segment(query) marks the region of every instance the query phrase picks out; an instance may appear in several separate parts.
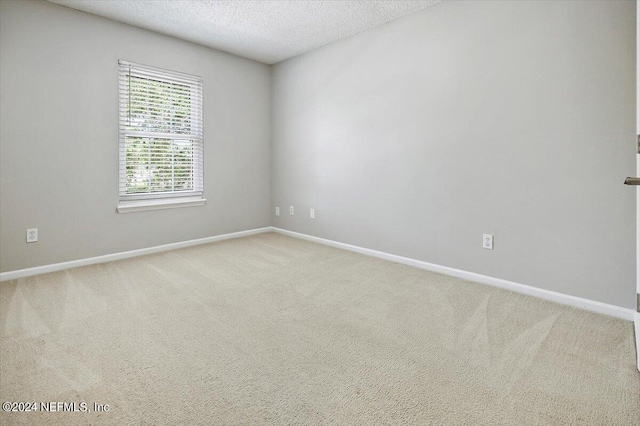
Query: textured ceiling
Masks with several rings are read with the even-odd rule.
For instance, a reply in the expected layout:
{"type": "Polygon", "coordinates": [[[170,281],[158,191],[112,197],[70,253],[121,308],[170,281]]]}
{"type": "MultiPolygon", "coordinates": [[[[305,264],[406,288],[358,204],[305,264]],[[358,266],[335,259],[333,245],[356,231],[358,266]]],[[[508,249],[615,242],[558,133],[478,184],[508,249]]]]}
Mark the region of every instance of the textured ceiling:
{"type": "Polygon", "coordinates": [[[197,43],[269,64],[273,64],[343,38],[413,13],[439,3],[439,0],[416,1],[364,1],[360,0],[346,1],[290,1],[266,0],[260,1],[164,0],[48,0],[58,4],[197,43]]]}

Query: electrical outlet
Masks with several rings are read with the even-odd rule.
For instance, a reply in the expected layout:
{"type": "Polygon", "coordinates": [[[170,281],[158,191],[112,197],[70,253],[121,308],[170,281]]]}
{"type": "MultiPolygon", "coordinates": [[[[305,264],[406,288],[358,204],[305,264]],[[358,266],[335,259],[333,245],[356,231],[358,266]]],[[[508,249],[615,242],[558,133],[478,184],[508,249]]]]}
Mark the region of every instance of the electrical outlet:
{"type": "Polygon", "coordinates": [[[279,207],[275,207],[275,216],[280,216],[280,211],[279,207]]]}
{"type": "Polygon", "coordinates": [[[493,235],[489,234],[483,234],[483,248],[493,250],[493,239],[494,239],[493,235]]]}
{"type": "Polygon", "coordinates": [[[29,228],[31,229],[27,229],[27,231],[26,242],[29,243],[37,242],[38,240],[38,229],[36,228],[29,228]]]}
{"type": "Polygon", "coordinates": [[[316,209],[312,208],[310,210],[310,217],[311,219],[315,219],[315,210],[316,209]]]}
{"type": "Polygon", "coordinates": [[[289,213],[290,215],[294,215],[294,206],[290,206],[289,209],[289,213]]]}

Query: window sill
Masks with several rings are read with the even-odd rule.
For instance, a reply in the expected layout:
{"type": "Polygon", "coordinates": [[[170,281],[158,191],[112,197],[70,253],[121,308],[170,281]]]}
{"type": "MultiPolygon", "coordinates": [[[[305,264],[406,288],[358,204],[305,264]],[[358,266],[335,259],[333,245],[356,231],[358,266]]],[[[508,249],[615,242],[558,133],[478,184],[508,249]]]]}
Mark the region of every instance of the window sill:
{"type": "Polygon", "coordinates": [[[166,209],[188,207],[202,206],[206,203],[206,199],[199,197],[186,197],[182,198],[165,199],[155,200],[133,201],[126,201],[120,202],[116,209],[118,213],[130,213],[144,211],[166,209]]]}

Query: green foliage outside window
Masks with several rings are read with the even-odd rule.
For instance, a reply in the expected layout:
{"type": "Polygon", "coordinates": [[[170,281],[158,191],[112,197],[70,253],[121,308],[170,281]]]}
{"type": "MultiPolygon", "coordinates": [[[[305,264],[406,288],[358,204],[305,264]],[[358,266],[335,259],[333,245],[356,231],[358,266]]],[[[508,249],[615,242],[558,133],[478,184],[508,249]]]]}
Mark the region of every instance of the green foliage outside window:
{"type": "Polygon", "coordinates": [[[184,191],[193,190],[194,142],[186,136],[191,134],[192,113],[191,104],[191,86],[134,76],[129,76],[127,86],[129,97],[127,104],[127,131],[162,133],[156,137],[125,136],[126,156],[126,190],[128,194],[184,191]]]}

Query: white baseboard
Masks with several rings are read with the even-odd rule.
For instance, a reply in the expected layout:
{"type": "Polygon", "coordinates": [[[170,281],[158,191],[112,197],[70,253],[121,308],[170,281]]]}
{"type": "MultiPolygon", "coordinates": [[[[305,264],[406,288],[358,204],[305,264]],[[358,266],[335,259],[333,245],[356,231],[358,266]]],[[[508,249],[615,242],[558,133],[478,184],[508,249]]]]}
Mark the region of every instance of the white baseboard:
{"type": "Polygon", "coordinates": [[[634,322],[634,311],[630,309],[556,292],[509,281],[502,279],[439,265],[352,245],[312,236],[274,227],[273,231],[289,236],[338,248],[427,270],[452,276],[463,279],[509,290],[566,305],[634,322]]]}
{"type": "Polygon", "coordinates": [[[0,273],[0,281],[4,281],[52,272],[83,266],[108,262],[145,255],[209,243],[273,231],[273,227],[264,227],[255,229],[237,232],[215,236],[162,245],[146,248],[111,254],[88,258],[41,266],[11,271],[0,273]]]}
{"type": "Polygon", "coordinates": [[[634,322],[635,317],[638,351],[640,355],[640,315],[633,310],[530,286],[475,273],[439,265],[365,248],[312,236],[274,227],[265,227],[256,229],[203,238],[94,257],[0,273],[0,281],[10,280],[83,266],[108,262],[177,249],[268,232],[276,232],[293,237],[395,262],[472,281],[521,293],[549,300],[566,305],[634,322]]]}

